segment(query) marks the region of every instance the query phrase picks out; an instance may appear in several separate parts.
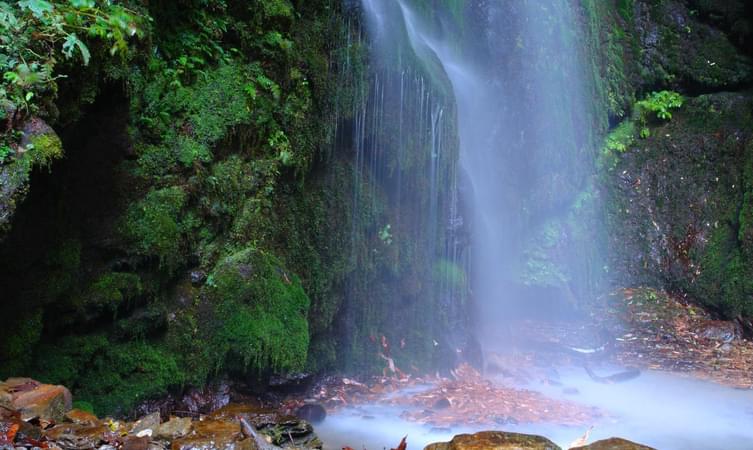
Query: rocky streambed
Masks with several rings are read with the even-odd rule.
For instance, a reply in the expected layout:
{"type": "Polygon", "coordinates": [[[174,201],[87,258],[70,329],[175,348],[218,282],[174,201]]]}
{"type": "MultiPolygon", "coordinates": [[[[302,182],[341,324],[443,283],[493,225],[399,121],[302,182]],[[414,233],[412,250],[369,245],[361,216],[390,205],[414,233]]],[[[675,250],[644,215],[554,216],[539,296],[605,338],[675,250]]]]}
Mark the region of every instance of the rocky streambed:
{"type": "Polygon", "coordinates": [[[248,450],[282,448],[321,449],[322,445],[309,422],[274,410],[250,404],[228,404],[208,414],[191,417],[163,416],[158,412],[150,413],[134,421],[119,420],[111,417],[100,418],[89,412],[72,408],[72,396],[68,389],[62,386],[47,385],[27,378],[11,378],[0,384],[0,450],[42,449],[79,450],[248,450]]]}
{"type": "MultiPolygon", "coordinates": [[[[274,409],[243,403],[229,403],[207,414],[198,414],[192,417],[164,416],[158,412],[152,412],[132,421],[109,417],[101,418],[89,412],[72,407],[72,396],[69,390],[62,386],[43,384],[28,378],[12,378],[0,383],[0,450],[248,450],[285,448],[292,449],[320,449],[328,447],[316,436],[312,425],[307,421],[274,409]]],[[[498,431],[489,431],[472,434],[460,434],[450,441],[431,444],[425,448],[433,450],[518,449],[561,449],[550,440],[540,436],[498,431]]],[[[629,450],[650,448],[620,439],[610,439],[579,448],[629,450]]],[[[408,443],[404,440],[395,450],[406,450],[408,443]]],[[[310,408],[302,408],[308,414],[310,408]]]]}

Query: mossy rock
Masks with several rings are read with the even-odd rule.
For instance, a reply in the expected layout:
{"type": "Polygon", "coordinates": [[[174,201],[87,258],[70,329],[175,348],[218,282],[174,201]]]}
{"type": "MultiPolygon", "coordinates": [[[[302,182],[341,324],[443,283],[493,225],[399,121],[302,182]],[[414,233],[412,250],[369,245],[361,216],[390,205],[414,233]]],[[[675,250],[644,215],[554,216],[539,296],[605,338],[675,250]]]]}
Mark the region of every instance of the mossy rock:
{"type": "Polygon", "coordinates": [[[95,412],[99,414],[123,414],[128,412],[140,401],[167,394],[170,388],[183,386],[185,375],[178,366],[175,356],[158,344],[137,341],[122,343],[112,342],[106,335],[98,334],[65,337],[42,347],[36,356],[34,377],[45,382],[64,384],[70,388],[77,399],[91,403],[95,412]]]}
{"type": "Polygon", "coordinates": [[[730,94],[724,93],[691,98],[668,122],[653,124],[649,139],[637,139],[619,156],[614,170],[607,180],[609,189],[608,216],[611,256],[611,272],[622,275],[620,282],[651,285],[670,290],[680,290],[729,318],[753,315],[753,261],[749,247],[750,232],[751,165],[753,161],[753,124],[751,117],[753,98],[750,94],[730,94]]]}
{"type": "Polygon", "coordinates": [[[61,140],[52,128],[40,118],[35,117],[26,121],[21,131],[21,139],[17,153],[10,163],[4,165],[0,164],[0,241],[9,229],[13,214],[19,203],[23,201],[28,191],[31,173],[34,168],[49,168],[53,161],[63,156],[63,148],[61,140]]]}
{"type": "Polygon", "coordinates": [[[310,302],[301,285],[299,278],[294,274],[287,271],[275,257],[255,249],[244,249],[220,261],[208,279],[203,292],[204,301],[211,303],[213,320],[209,322],[213,351],[220,355],[224,355],[228,360],[219,362],[237,368],[271,369],[277,371],[293,371],[302,370],[306,361],[309,338],[307,315],[310,302]]]}

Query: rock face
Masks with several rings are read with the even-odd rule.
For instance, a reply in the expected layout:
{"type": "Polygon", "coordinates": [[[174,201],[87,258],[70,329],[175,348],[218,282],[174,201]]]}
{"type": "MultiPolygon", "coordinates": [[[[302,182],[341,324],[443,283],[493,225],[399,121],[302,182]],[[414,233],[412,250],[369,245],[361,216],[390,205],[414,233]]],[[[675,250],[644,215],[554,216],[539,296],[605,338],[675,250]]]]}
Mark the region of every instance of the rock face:
{"type": "Polygon", "coordinates": [[[575,448],[570,450],[580,449],[597,450],[655,450],[653,448],[620,438],[613,438],[597,441],[591,444],[584,446],[575,448]]]}
{"type": "Polygon", "coordinates": [[[750,116],[753,98],[750,94],[720,93],[688,99],[669,121],[653,124],[648,138],[635,140],[621,155],[608,181],[608,218],[610,225],[610,268],[621,275],[623,283],[654,286],[681,292],[721,313],[726,318],[753,317],[753,202],[753,128],[750,116]]]}
{"type": "Polygon", "coordinates": [[[72,407],[72,397],[70,391],[63,386],[43,384],[29,378],[10,378],[4,382],[0,384],[0,405],[10,408],[19,412],[22,420],[27,420],[38,418],[45,420],[62,421],[65,415],[72,407]]]}
{"type": "Polygon", "coordinates": [[[424,450],[560,450],[560,447],[555,444],[547,438],[541,436],[497,431],[485,431],[474,434],[462,434],[454,437],[450,442],[434,443],[426,446],[424,450]]]}
{"type": "Polygon", "coordinates": [[[29,179],[31,171],[34,167],[47,166],[55,159],[62,157],[63,151],[60,139],[53,129],[40,118],[34,117],[27,120],[21,130],[22,139],[14,160],[8,164],[0,164],[0,241],[4,237],[18,204],[23,201],[29,187],[29,179]]]}

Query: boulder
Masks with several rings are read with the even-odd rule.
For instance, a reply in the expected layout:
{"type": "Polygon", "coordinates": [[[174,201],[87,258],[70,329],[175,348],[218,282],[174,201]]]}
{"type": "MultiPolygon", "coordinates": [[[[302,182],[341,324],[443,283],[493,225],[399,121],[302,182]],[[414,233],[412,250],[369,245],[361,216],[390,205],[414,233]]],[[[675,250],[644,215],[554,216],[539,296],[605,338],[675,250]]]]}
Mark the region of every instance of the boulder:
{"type": "Polygon", "coordinates": [[[100,423],[98,417],[91,413],[78,409],[72,409],[65,414],[66,421],[76,424],[83,425],[96,425],[100,423]]]}
{"type": "Polygon", "coordinates": [[[29,378],[11,378],[0,384],[0,404],[19,412],[22,420],[26,421],[35,418],[59,422],[63,420],[66,413],[72,409],[72,397],[70,391],[63,386],[43,384],[29,378]]]}
{"type": "Polygon", "coordinates": [[[547,438],[541,436],[507,432],[495,431],[485,431],[473,434],[463,434],[455,436],[450,442],[434,443],[425,447],[424,450],[561,450],[561,448],[547,438]]]}
{"type": "Polygon", "coordinates": [[[130,434],[137,435],[142,435],[145,431],[150,436],[156,433],[157,428],[160,427],[161,419],[159,411],[143,417],[135,422],[130,430],[130,434]]]}
{"type": "Polygon", "coordinates": [[[656,450],[650,447],[640,444],[620,438],[613,437],[605,440],[600,440],[588,445],[574,448],[569,450],[579,449],[584,450],[656,450]]]}
{"type": "Polygon", "coordinates": [[[86,450],[96,448],[101,444],[105,443],[114,434],[107,426],[102,424],[93,426],[76,424],[69,423],[65,423],[44,431],[44,434],[48,440],[53,442],[59,447],[64,450],[86,450]]]}
{"type": "Polygon", "coordinates": [[[185,436],[190,433],[192,426],[192,422],[190,418],[171,417],[168,421],[160,425],[156,431],[155,429],[155,437],[159,439],[164,439],[171,440],[185,436]]]}
{"type": "Polygon", "coordinates": [[[189,435],[172,442],[171,450],[258,450],[256,443],[251,439],[245,439],[238,424],[233,422],[209,419],[207,420],[195,422],[193,432],[189,435]]]}

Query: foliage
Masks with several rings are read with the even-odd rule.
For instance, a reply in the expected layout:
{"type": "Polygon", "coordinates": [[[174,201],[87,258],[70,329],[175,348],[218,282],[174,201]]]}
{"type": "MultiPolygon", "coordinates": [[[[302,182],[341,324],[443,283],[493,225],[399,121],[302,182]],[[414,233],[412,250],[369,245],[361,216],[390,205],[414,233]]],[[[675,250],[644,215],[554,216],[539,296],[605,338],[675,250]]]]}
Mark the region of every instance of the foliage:
{"type": "Polygon", "coordinates": [[[672,119],[671,109],[679,108],[683,105],[684,99],[679,93],[665,90],[658,92],[653,92],[644,99],[636,103],[636,107],[643,118],[649,113],[654,113],[659,119],[668,120],[672,119]]]}
{"type": "Polygon", "coordinates": [[[178,186],[150,191],[144,199],[132,205],[126,214],[126,221],[124,225],[124,233],[133,243],[133,252],[140,255],[158,258],[160,265],[167,270],[171,271],[177,268],[183,260],[185,253],[185,234],[192,228],[193,224],[190,215],[182,214],[187,198],[186,193],[178,186]]]}
{"type": "Polygon", "coordinates": [[[57,78],[64,76],[56,73],[56,65],[62,57],[70,59],[77,55],[85,66],[90,63],[91,52],[84,40],[95,40],[110,44],[110,54],[126,52],[130,37],[142,34],[143,20],[138,13],[116,3],[91,0],[48,1],[44,0],[22,0],[14,3],[0,1],[0,72],[4,73],[0,87],[0,103],[7,114],[13,115],[36,113],[39,107],[38,99],[55,92],[57,78]]]}
{"type": "Polygon", "coordinates": [[[42,348],[35,364],[36,370],[35,377],[44,382],[64,384],[72,389],[78,399],[91,403],[95,412],[103,414],[127,413],[139,400],[166,394],[169,388],[181,386],[185,378],[174,357],[159,346],[144,342],[112,343],[105,335],[91,334],[65,337],[42,348]]]}
{"type": "MultiPolygon", "coordinates": [[[[240,368],[251,366],[260,370],[267,367],[277,370],[295,371],[303,369],[306,359],[309,337],[306,317],[310,302],[303,290],[297,277],[284,269],[276,258],[253,249],[247,249],[234,254],[220,262],[212,275],[215,285],[205,288],[205,293],[214,306],[214,320],[212,324],[217,329],[208,331],[214,334],[212,349],[222,358],[233,357],[240,358],[240,368]]],[[[217,364],[226,364],[226,360],[218,359],[217,364]]]]}

